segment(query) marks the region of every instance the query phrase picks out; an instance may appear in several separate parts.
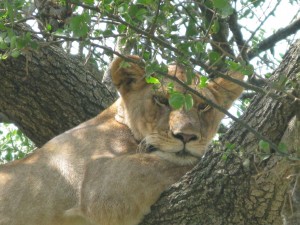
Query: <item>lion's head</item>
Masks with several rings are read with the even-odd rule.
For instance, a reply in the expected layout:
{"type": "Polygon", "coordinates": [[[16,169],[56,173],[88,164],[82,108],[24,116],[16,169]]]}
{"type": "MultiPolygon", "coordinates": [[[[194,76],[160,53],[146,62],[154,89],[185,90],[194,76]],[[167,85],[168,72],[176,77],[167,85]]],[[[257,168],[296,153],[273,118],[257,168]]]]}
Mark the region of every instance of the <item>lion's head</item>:
{"type": "MultiPolygon", "coordinates": [[[[220,122],[224,115],[223,113],[205,103],[202,99],[192,94],[194,105],[192,109],[188,111],[183,107],[176,110],[171,108],[168,101],[169,95],[167,88],[167,83],[171,82],[165,77],[159,87],[153,88],[153,85],[146,83],[145,78],[145,72],[143,68],[137,64],[131,63],[124,64],[122,58],[118,58],[112,63],[111,70],[112,79],[121,96],[116,117],[117,121],[128,126],[132,132],[135,139],[139,142],[143,149],[152,154],[155,154],[169,161],[182,165],[192,164],[196,162],[203,154],[207,145],[216,133],[220,122]]],[[[215,103],[227,109],[231,106],[232,102],[239,96],[242,91],[240,86],[223,79],[219,78],[211,82],[204,88],[199,88],[194,80],[190,86],[215,103]]],[[[176,77],[183,81],[186,81],[186,75],[183,69],[176,65],[169,65],[168,74],[176,77]]],[[[174,91],[186,92],[183,87],[174,82],[174,91]]],[[[139,60],[138,56],[130,56],[130,59],[139,60]]],[[[235,77],[241,78],[241,75],[235,75],[235,77]]]]}

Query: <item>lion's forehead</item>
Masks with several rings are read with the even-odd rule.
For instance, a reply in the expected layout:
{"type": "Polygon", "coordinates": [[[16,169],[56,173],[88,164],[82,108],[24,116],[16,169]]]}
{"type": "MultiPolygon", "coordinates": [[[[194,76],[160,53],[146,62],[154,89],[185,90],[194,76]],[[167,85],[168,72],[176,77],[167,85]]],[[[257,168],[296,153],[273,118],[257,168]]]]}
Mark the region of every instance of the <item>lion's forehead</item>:
{"type": "Polygon", "coordinates": [[[205,98],[216,103],[216,99],[215,97],[208,87],[198,87],[200,86],[195,84],[189,85],[187,85],[189,88],[194,90],[198,94],[196,94],[180,84],[174,83],[170,81],[171,82],[164,81],[164,82],[157,86],[152,88],[151,93],[152,94],[147,96],[156,95],[160,95],[166,97],[164,98],[169,98],[172,94],[173,93],[177,92],[175,93],[189,94],[193,96],[194,102],[205,102],[205,98]]]}

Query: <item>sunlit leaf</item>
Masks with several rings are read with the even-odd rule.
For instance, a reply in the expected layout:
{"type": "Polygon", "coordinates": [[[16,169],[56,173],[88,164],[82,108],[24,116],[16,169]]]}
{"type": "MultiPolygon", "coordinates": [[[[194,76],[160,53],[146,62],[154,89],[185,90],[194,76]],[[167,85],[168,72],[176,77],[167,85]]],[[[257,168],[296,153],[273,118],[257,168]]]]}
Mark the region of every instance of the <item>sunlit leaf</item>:
{"type": "Polygon", "coordinates": [[[261,150],[265,153],[270,153],[270,144],[267,142],[263,140],[260,140],[259,142],[259,146],[261,150]]]}
{"type": "Polygon", "coordinates": [[[169,104],[172,108],[177,109],[181,108],[184,104],[185,102],[185,98],[184,94],[177,92],[173,92],[175,93],[171,93],[169,100],[169,104]]]}
{"type": "Polygon", "coordinates": [[[20,55],[20,51],[18,49],[14,49],[13,51],[12,49],[11,56],[15,58],[16,58],[20,55]]]}
{"type": "Polygon", "coordinates": [[[73,32],[75,37],[76,36],[79,37],[83,37],[87,35],[89,31],[89,25],[91,17],[86,13],[81,14],[83,15],[78,15],[71,18],[70,21],[70,28],[73,32]]]}
{"type": "Polygon", "coordinates": [[[146,82],[150,84],[159,84],[160,82],[158,79],[152,76],[148,76],[147,78],[146,76],[146,82]]]}
{"type": "Polygon", "coordinates": [[[220,25],[218,21],[219,20],[214,20],[214,24],[213,22],[211,29],[212,33],[218,33],[220,29],[220,25]]]}
{"type": "Polygon", "coordinates": [[[201,76],[200,79],[199,85],[197,85],[201,88],[205,88],[207,86],[208,82],[208,78],[204,76],[201,76]]]}
{"type": "Polygon", "coordinates": [[[193,107],[194,103],[193,98],[191,94],[187,94],[183,97],[185,97],[184,106],[187,111],[188,111],[193,107]]]}
{"type": "Polygon", "coordinates": [[[214,51],[210,51],[208,56],[211,63],[215,63],[221,59],[221,57],[219,53],[214,51]]]}

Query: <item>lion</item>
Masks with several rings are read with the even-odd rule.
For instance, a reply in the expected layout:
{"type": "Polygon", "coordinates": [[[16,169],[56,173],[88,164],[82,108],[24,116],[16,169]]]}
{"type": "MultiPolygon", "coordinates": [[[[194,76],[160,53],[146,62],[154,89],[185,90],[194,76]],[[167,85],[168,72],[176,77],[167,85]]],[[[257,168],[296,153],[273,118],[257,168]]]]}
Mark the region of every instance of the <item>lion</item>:
{"type": "MultiPolygon", "coordinates": [[[[120,98],[111,106],[94,118],[52,139],[42,147],[23,159],[6,164],[0,166],[0,225],[134,225],[139,223],[146,214],[150,212],[150,206],[154,204],[165,189],[175,182],[196,164],[203,155],[207,146],[216,133],[220,122],[224,114],[206,103],[200,98],[193,94],[194,107],[188,111],[183,107],[174,110],[169,104],[169,94],[166,84],[171,81],[164,77],[160,85],[155,87],[145,81],[145,67],[130,61],[141,61],[137,56],[129,56],[130,62],[126,62],[123,58],[118,58],[113,61],[110,68],[113,82],[120,94],[120,98]]],[[[228,109],[242,91],[241,86],[218,77],[204,88],[199,88],[196,79],[189,86],[216,104],[228,109]]],[[[170,64],[168,74],[174,76],[182,81],[186,81],[186,74],[180,66],[170,64]]],[[[183,87],[175,83],[173,91],[187,92],[183,87]]],[[[242,79],[242,75],[236,72],[231,75],[237,79],[242,79]]]]}

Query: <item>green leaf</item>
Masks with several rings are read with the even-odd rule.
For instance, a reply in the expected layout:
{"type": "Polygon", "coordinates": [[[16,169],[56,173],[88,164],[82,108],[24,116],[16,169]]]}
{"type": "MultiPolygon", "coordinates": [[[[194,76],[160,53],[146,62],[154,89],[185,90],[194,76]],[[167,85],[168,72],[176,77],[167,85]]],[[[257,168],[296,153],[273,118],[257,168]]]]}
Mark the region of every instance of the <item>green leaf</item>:
{"type": "Polygon", "coordinates": [[[92,5],[94,4],[94,0],[85,0],[83,1],[85,4],[92,5]]]}
{"type": "Polygon", "coordinates": [[[212,0],[213,4],[213,5],[218,11],[219,13],[220,11],[221,16],[226,17],[232,14],[233,12],[233,10],[228,0],[212,0]]]}
{"type": "Polygon", "coordinates": [[[186,32],[187,37],[188,36],[193,36],[198,34],[200,32],[197,30],[196,23],[193,21],[189,21],[186,32]]]}
{"type": "Polygon", "coordinates": [[[228,0],[213,0],[213,4],[215,8],[220,9],[221,9],[227,6],[228,2],[228,0]]]}
{"type": "Polygon", "coordinates": [[[125,32],[125,31],[127,27],[126,25],[120,24],[120,26],[119,24],[117,28],[119,33],[121,33],[125,32]]]}
{"type": "Polygon", "coordinates": [[[288,150],[286,144],[282,143],[279,143],[278,148],[279,152],[285,154],[289,153],[288,152],[288,150]]]}
{"type": "Polygon", "coordinates": [[[234,150],[235,146],[235,144],[227,142],[225,145],[227,150],[225,151],[230,151],[234,150]]]}
{"type": "Polygon", "coordinates": [[[15,48],[16,47],[16,43],[17,37],[15,35],[11,35],[13,36],[10,36],[10,46],[11,48],[15,48]]]}
{"type": "Polygon", "coordinates": [[[208,56],[211,63],[214,63],[220,60],[221,57],[219,53],[214,51],[210,51],[212,52],[209,52],[208,56]]]}
{"type": "Polygon", "coordinates": [[[153,2],[153,0],[137,0],[137,4],[148,5],[152,4],[153,2]]]}
{"type": "Polygon", "coordinates": [[[204,76],[201,76],[200,79],[199,86],[198,84],[199,88],[205,88],[207,86],[208,82],[208,78],[204,76]]]}
{"type": "Polygon", "coordinates": [[[5,50],[9,47],[8,46],[3,40],[2,42],[0,38],[0,48],[1,50],[5,50]]]}
{"type": "Polygon", "coordinates": [[[265,76],[267,79],[271,77],[272,75],[272,73],[268,73],[266,74],[265,75],[265,76]]]}
{"type": "Polygon", "coordinates": [[[172,82],[168,83],[167,87],[168,93],[172,94],[174,91],[174,84],[175,83],[172,82]]]}
{"type": "Polygon", "coordinates": [[[52,26],[49,24],[46,25],[46,30],[49,31],[53,30],[52,29],[52,26]]]}
{"type": "Polygon", "coordinates": [[[187,94],[183,97],[185,97],[184,108],[185,106],[186,111],[188,111],[193,107],[194,103],[193,98],[191,94],[187,94]]]}
{"type": "Polygon", "coordinates": [[[31,48],[36,50],[36,48],[37,50],[39,46],[37,41],[32,41],[31,40],[30,45],[31,48]]]}
{"type": "Polygon", "coordinates": [[[151,59],[151,55],[150,52],[146,51],[144,51],[142,57],[145,61],[147,61],[151,59]]]}
{"type": "Polygon", "coordinates": [[[14,49],[13,51],[12,49],[11,55],[13,58],[17,58],[20,54],[20,51],[18,49],[14,49]]]}
{"type": "Polygon", "coordinates": [[[18,49],[22,49],[22,48],[26,47],[29,42],[29,40],[28,40],[24,37],[18,37],[16,40],[16,46],[18,49]]]}
{"type": "Polygon", "coordinates": [[[173,109],[177,109],[181,108],[184,104],[185,102],[185,98],[184,94],[178,92],[175,92],[171,93],[169,100],[169,104],[173,109]]]}
{"type": "Polygon", "coordinates": [[[128,11],[129,6],[128,3],[123,3],[119,5],[118,10],[118,12],[121,14],[129,12],[128,11]]]}
{"type": "Polygon", "coordinates": [[[1,60],[4,60],[8,58],[8,54],[6,53],[4,54],[0,54],[1,60]]]}
{"type": "Polygon", "coordinates": [[[70,19],[70,28],[73,32],[75,37],[76,36],[79,37],[83,37],[87,36],[87,35],[89,31],[89,25],[91,18],[87,13],[83,13],[82,15],[75,16],[70,19]]]}
{"type": "Polygon", "coordinates": [[[198,41],[192,46],[192,50],[195,54],[199,54],[204,52],[205,51],[205,47],[204,44],[198,41]]]}
{"type": "Polygon", "coordinates": [[[229,69],[233,71],[239,71],[241,67],[241,65],[240,64],[233,61],[226,61],[227,64],[229,69]]]}
{"type": "Polygon", "coordinates": [[[188,54],[190,50],[189,49],[192,45],[190,43],[186,42],[184,43],[180,43],[177,45],[177,49],[178,48],[182,51],[188,54]]]}
{"type": "Polygon", "coordinates": [[[185,83],[189,85],[191,85],[192,82],[195,77],[195,74],[192,68],[187,68],[186,71],[186,77],[187,79],[185,83]]]}
{"type": "Polygon", "coordinates": [[[241,71],[243,75],[248,75],[246,76],[252,75],[254,71],[254,67],[250,64],[249,65],[243,66],[241,69],[241,71]]]}
{"type": "Polygon", "coordinates": [[[152,76],[148,76],[147,78],[146,76],[146,82],[150,84],[160,84],[160,81],[156,78],[152,76]]]}
{"type": "Polygon", "coordinates": [[[219,20],[214,20],[214,24],[213,22],[211,29],[212,33],[218,33],[220,29],[220,25],[218,21],[219,20]]]}
{"type": "Polygon", "coordinates": [[[148,11],[146,9],[142,8],[143,9],[140,9],[134,13],[134,18],[135,18],[140,21],[142,21],[147,14],[148,11]]]}
{"type": "Polygon", "coordinates": [[[262,151],[263,150],[264,153],[270,153],[270,144],[267,142],[263,140],[260,140],[259,143],[259,147],[262,151]]]}

